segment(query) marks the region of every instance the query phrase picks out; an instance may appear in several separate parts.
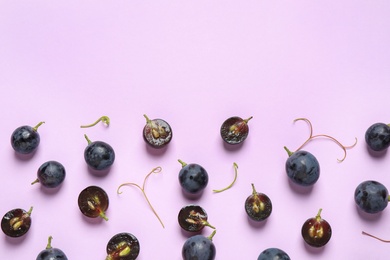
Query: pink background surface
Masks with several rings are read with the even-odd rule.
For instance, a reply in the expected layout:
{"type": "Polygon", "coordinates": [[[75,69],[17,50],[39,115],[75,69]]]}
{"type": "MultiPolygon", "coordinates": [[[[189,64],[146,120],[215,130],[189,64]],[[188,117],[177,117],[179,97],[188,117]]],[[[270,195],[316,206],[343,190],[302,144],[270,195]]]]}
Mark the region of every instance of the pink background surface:
{"type": "MultiPolygon", "coordinates": [[[[24,239],[10,239],[1,233],[0,254],[11,259],[33,259],[45,246],[49,235],[54,236],[53,245],[65,251],[69,259],[105,259],[107,241],[117,232],[129,232],[137,236],[141,244],[140,259],[181,259],[181,248],[187,236],[178,226],[177,215],[182,206],[195,202],[205,208],[217,232],[213,240],[217,248],[217,259],[256,259],[260,252],[269,247],[279,247],[288,253],[292,259],[382,259],[388,256],[389,245],[361,235],[362,230],[390,239],[390,209],[371,217],[358,213],[352,196],[357,185],[364,180],[374,179],[390,187],[390,153],[379,157],[370,155],[363,140],[366,129],[375,122],[389,123],[390,51],[390,1],[340,1],[109,1],[1,1],[0,6],[0,98],[1,104],[0,159],[2,164],[0,190],[0,215],[16,207],[27,209],[34,205],[32,227],[24,239]],[[297,149],[309,135],[309,127],[303,122],[292,123],[296,117],[306,117],[312,121],[315,134],[330,134],[347,146],[358,138],[357,146],[349,150],[345,161],[339,164],[336,159],[344,156],[342,151],[333,141],[318,139],[304,147],[316,156],[321,165],[321,177],[311,191],[302,193],[290,185],[284,170],[287,155],[282,146],[297,149]],[[94,140],[106,141],[114,147],[116,154],[115,164],[107,176],[98,178],[89,172],[82,156],[86,144],[84,133],[94,140]],[[202,164],[209,174],[210,181],[202,197],[194,202],[182,196],[178,180],[179,160],[202,164]],[[106,190],[111,200],[107,214],[109,221],[89,221],[78,211],[77,200],[79,192],[88,185],[98,185],[106,190]],[[13,130],[20,125],[35,125],[40,121],[47,122],[40,127],[41,143],[37,153],[29,160],[21,160],[11,149],[10,137],[13,130]],[[319,208],[323,208],[322,215],[333,227],[333,236],[325,247],[319,250],[306,247],[299,231],[306,218],[315,216],[319,208]],[[168,121],[173,129],[173,139],[166,152],[156,152],[146,147],[141,135],[145,121],[143,114],[168,121]],[[223,144],[219,132],[222,122],[230,116],[252,117],[248,139],[239,149],[230,149],[223,144]],[[47,160],[57,160],[65,166],[67,175],[62,187],[55,193],[48,193],[37,185],[31,186],[39,166],[47,160]],[[251,193],[251,183],[272,199],[274,209],[270,217],[263,225],[255,225],[249,221],[244,211],[244,201],[251,193]],[[124,187],[121,196],[115,193],[120,183],[132,181],[141,184],[145,175],[160,165],[163,172],[149,177],[146,187],[147,194],[166,227],[162,228],[139,191],[132,187],[124,187]],[[81,129],[80,125],[93,122],[103,114],[112,118],[109,128],[101,124],[89,129],[81,129]],[[233,162],[238,163],[238,180],[231,189],[219,194],[213,194],[212,189],[221,188],[229,184],[234,177],[233,162]]],[[[206,227],[202,233],[207,236],[212,232],[206,227]]]]}

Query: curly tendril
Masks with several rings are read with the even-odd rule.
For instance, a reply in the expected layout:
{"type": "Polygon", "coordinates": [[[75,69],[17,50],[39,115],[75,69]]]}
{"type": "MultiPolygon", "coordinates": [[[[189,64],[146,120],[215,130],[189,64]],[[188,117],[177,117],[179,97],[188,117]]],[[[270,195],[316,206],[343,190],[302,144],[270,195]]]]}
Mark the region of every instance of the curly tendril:
{"type": "Polygon", "coordinates": [[[135,183],[130,182],[124,183],[119,186],[117,190],[117,194],[122,194],[121,190],[119,189],[123,186],[135,186],[140,189],[144,196],[149,206],[155,215],[157,217],[163,228],[165,228],[165,227],[161,219],[156,212],[147,196],[145,191],[145,187],[146,181],[149,176],[154,173],[159,173],[163,170],[162,169],[161,167],[155,167],[157,168],[153,168],[151,172],[147,174],[144,180],[142,187],[135,183]]]}
{"type": "Polygon", "coordinates": [[[213,190],[213,192],[218,193],[222,192],[229,189],[233,186],[236,181],[238,173],[238,166],[234,161],[233,165],[235,173],[234,179],[233,180],[231,184],[224,188],[219,190],[213,190]]]}
{"type": "Polygon", "coordinates": [[[107,126],[109,126],[110,122],[110,120],[108,116],[103,116],[101,117],[96,121],[94,123],[87,125],[83,125],[79,127],[84,128],[88,128],[94,126],[100,122],[102,122],[107,126]]]}
{"type": "Polygon", "coordinates": [[[390,243],[390,240],[385,240],[370,234],[366,232],[362,231],[362,234],[373,238],[378,240],[382,242],[389,243],[390,243]]]}
{"type": "Polygon", "coordinates": [[[304,121],[307,123],[308,123],[310,130],[310,134],[308,139],[297,149],[295,150],[297,151],[301,149],[310,141],[316,138],[320,137],[324,137],[330,139],[336,143],[342,149],[344,153],[344,155],[342,159],[336,159],[340,162],[344,161],[347,155],[347,151],[345,150],[353,148],[357,143],[357,139],[355,136],[355,143],[349,146],[346,146],[344,145],[339,141],[335,138],[331,136],[325,134],[321,134],[313,135],[313,130],[312,123],[306,118],[298,118],[294,120],[294,123],[298,121],[304,121]]]}

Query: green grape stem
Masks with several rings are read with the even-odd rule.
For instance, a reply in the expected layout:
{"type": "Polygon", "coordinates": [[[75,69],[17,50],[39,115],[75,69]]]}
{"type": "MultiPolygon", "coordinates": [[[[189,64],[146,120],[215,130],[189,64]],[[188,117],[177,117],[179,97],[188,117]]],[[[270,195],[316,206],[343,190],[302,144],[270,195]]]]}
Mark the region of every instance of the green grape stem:
{"type": "Polygon", "coordinates": [[[87,140],[88,144],[89,144],[93,143],[91,141],[85,133],[84,135],[85,139],[87,140]]]}
{"type": "Polygon", "coordinates": [[[216,233],[216,229],[214,229],[211,235],[206,238],[210,239],[212,241],[213,238],[216,233]]]}
{"type": "Polygon", "coordinates": [[[46,122],[43,121],[39,122],[34,128],[33,126],[33,131],[37,132],[38,128],[44,123],[46,122]]]}
{"type": "Polygon", "coordinates": [[[184,167],[188,164],[179,159],[178,162],[182,164],[182,167],[184,167]]]}
{"type": "Polygon", "coordinates": [[[52,248],[51,244],[53,237],[51,236],[48,237],[48,242],[46,248],[47,249],[51,249],[52,248]]]}

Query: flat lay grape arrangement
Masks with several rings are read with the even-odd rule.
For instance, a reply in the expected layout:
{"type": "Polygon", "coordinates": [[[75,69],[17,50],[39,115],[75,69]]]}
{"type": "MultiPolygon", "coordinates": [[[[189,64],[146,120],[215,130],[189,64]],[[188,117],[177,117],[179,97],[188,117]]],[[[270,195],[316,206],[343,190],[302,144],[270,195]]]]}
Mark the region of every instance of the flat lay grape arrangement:
{"type": "MultiPolygon", "coordinates": [[[[184,260],[196,259],[209,260],[215,259],[217,255],[217,249],[213,242],[213,238],[218,235],[216,223],[209,222],[207,211],[200,205],[196,204],[196,200],[201,197],[210,179],[207,171],[202,165],[195,163],[186,163],[178,157],[178,162],[181,167],[178,173],[178,183],[181,187],[184,195],[192,199],[194,203],[182,207],[177,216],[178,225],[188,235],[188,239],[183,243],[181,255],[184,260]],[[204,228],[210,229],[210,235],[206,236],[201,233],[204,228]]],[[[313,126],[308,118],[298,118],[294,121],[303,121],[308,124],[310,131],[308,139],[296,150],[292,151],[285,147],[287,157],[285,165],[286,177],[293,183],[304,189],[312,186],[320,180],[320,163],[313,154],[302,148],[309,142],[318,138],[330,139],[343,150],[344,156],[338,162],[344,161],[347,156],[347,150],[352,149],[357,143],[357,137],[352,144],[346,146],[335,138],[327,134],[313,135],[313,126]]],[[[367,180],[360,183],[352,193],[357,209],[368,214],[377,214],[386,209],[390,197],[387,188],[379,182],[374,180],[367,180]]],[[[77,203],[81,214],[88,218],[101,218],[109,222],[106,212],[110,204],[109,197],[104,189],[98,186],[88,186],[79,193],[77,203]]],[[[324,247],[330,240],[332,236],[332,225],[322,216],[328,214],[326,209],[319,208],[317,214],[313,213],[302,225],[301,232],[302,238],[308,246],[316,248],[324,247]]],[[[128,232],[122,232],[112,236],[107,242],[106,253],[106,260],[129,260],[136,259],[142,252],[142,243],[135,235],[128,232]]],[[[111,145],[102,141],[93,141],[85,134],[87,143],[84,153],[84,161],[96,175],[103,174],[115,163],[115,151],[111,145]]],[[[17,208],[11,209],[3,215],[1,222],[1,229],[7,237],[15,238],[23,236],[34,226],[33,222],[34,214],[33,205],[29,209],[17,208]]],[[[272,215],[273,209],[272,198],[256,189],[256,185],[252,183],[248,188],[248,196],[242,203],[242,210],[246,213],[248,218],[256,222],[264,222],[272,215]]],[[[150,119],[145,115],[146,123],[142,132],[144,141],[153,149],[161,149],[168,145],[173,138],[173,131],[169,123],[162,119],[150,119]]],[[[34,127],[28,125],[19,127],[11,134],[11,145],[15,152],[24,155],[33,154],[39,147],[41,137],[38,130],[45,122],[40,122],[34,127]]],[[[41,185],[48,189],[57,189],[66,179],[66,169],[59,161],[47,161],[42,164],[37,171],[37,178],[30,184],[41,185]]],[[[249,133],[249,121],[252,117],[245,119],[234,115],[223,122],[220,129],[221,138],[228,145],[237,145],[245,141],[249,133]]],[[[375,152],[385,151],[390,145],[390,126],[383,123],[376,123],[366,129],[365,140],[368,148],[375,152]]],[[[65,252],[58,247],[52,247],[53,236],[49,236],[46,248],[37,253],[36,259],[68,259],[65,252]]],[[[157,167],[145,176],[143,186],[130,182],[120,184],[116,192],[120,195],[123,186],[135,186],[141,191],[150,208],[164,228],[164,224],[148,198],[145,189],[145,184],[150,174],[161,172],[161,167],[157,167]]],[[[290,255],[281,248],[265,248],[259,253],[258,260],[279,259],[290,259],[290,255]]],[[[213,190],[214,193],[220,193],[233,188],[238,176],[237,171],[238,165],[233,163],[235,173],[234,178],[228,186],[213,190]]],[[[82,128],[92,127],[101,122],[109,126],[110,121],[107,116],[103,116],[94,123],[89,125],[81,125],[82,128]]],[[[363,231],[362,234],[384,242],[388,241],[363,231]]]]}

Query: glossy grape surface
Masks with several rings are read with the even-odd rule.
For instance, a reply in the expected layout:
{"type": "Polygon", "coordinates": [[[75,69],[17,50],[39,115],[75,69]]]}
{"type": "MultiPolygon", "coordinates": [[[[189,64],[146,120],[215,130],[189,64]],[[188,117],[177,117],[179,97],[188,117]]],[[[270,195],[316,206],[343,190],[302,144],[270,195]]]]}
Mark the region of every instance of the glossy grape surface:
{"type": "Polygon", "coordinates": [[[382,151],[386,149],[390,146],[390,126],[386,124],[382,123],[375,123],[368,128],[365,134],[365,140],[369,148],[373,150],[374,151],[382,151]]]}
{"type": "Polygon", "coordinates": [[[129,233],[123,232],[124,233],[119,233],[115,235],[111,238],[107,244],[106,250],[107,254],[106,260],[133,260],[137,258],[140,252],[140,244],[138,239],[134,235],[129,233]]]}
{"type": "Polygon", "coordinates": [[[48,188],[53,188],[57,187],[64,181],[66,174],[66,172],[64,166],[60,163],[56,161],[47,161],[40,166],[37,172],[37,180],[34,182],[38,182],[44,186],[48,188]]]}
{"type": "Polygon", "coordinates": [[[376,181],[370,180],[363,182],[359,184],[355,190],[354,195],[355,202],[359,208],[363,211],[367,213],[377,213],[383,211],[387,207],[389,198],[389,194],[387,188],[382,184],[376,181]]]}
{"type": "Polygon", "coordinates": [[[247,214],[252,220],[257,221],[262,221],[266,219],[271,215],[272,209],[272,203],[270,199],[267,195],[262,193],[256,192],[253,185],[253,192],[250,196],[249,195],[245,201],[244,207],[247,214]]]}
{"type": "Polygon", "coordinates": [[[171,141],[173,134],[171,127],[165,120],[159,119],[155,119],[151,120],[147,119],[147,122],[143,129],[143,138],[145,142],[149,145],[154,148],[162,148],[166,146],[171,141]]]}
{"type": "Polygon", "coordinates": [[[106,192],[101,188],[97,186],[90,186],[81,191],[78,198],[78,205],[80,210],[84,215],[88,217],[93,218],[101,217],[107,220],[105,213],[108,208],[109,204],[109,198],[106,192]]]}
{"type": "Polygon", "coordinates": [[[115,153],[112,147],[108,144],[104,142],[100,141],[97,141],[89,143],[84,152],[84,158],[86,162],[92,169],[97,170],[103,170],[107,169],[111,167],[115,160],[115,153]]]}
{"type": "Polygon", "coordinates": [[[295,152],[287,159],[285,164],[286,172],[291,181],[299,185],[304,186],[310,186],[317,182],[319,178],[320,174],[320,166],[315,156],[308,152],[303,150],[298,150],[300,151],[295,152]]]}
{"type": "Polygon", "coordinates": [[[318,214],[316,217],[310,218],[305,221],[301,229],[301,234],[303,238],[306,243],[313,247],[321,247],[326,245],[329,241],[332,235],[332,230],[330,224],[324,219],[322,219],[318,214]]]}
{"type": "Polygon", "coordinates": [[[288,254],[282,250],[278,248],[268,248],[261,252],[257,259],[258,260],[290,260],[290,258],[288,254]]]}
{"type": "Polygon", "coordinates": [[[187,239],[182,248],[182,254],[183,260],[192,260],[194,259],[211,260],[215,259],[216,253],[216,248],[212,241],[208,238],[202,235],[196,235],[187,239]]]}
{"type": "Polygon", "coordinates": [[[40,143],[40,135],[33,127],[25,125],[27,126],[22,126],[15,129],[11,136],[11,144],[13,148],[17,153],[24,154],[29,154],[35,151],[38,147],[40,143]]]}
{"type": "Polygon", "coordinates": [[[36,259],[37,260],[68,260],[67,256],[65,254],[62,250],[57,248],[53,248],[51,245],[51,237],[49,237],[49,241],[47,247],[39,253],[36,259]]]}
{"type": "Polygon", "coordinates": [[[183,166],[179,173],[179,180],[180,184],[184,191],[188,192],[190,194],[197,194],[204,190],[208,183],[208,174],[204,168],[198,164],[185,164],[187,165],[183,166]]]}
{"type": "Polygon", "coordinates": [[[237,144],[242,143],[247,137],[249,133],[248,121],[249,119],[245,120],[239,117],[235,116],[229,118],[223,122],[220,129],[220,133],[222,138],[226,143],[234,145],[237,144]]]}
{"type": "Polygon", "coordinates": [[[182,208],[179,212],[178,217],[178,221],[181,228],[187,231],[192,232],[197,232],[201,230],[206,226],[211,226],[208,222],[208,217],[207,213],[201,206],[197,205],[189,205],[182,207],[182,208]]]}
{"type": "Polygon", "coordinates": [[[4,233],[5,234],[10,237],[19,237],[25,235],[29,230],[31,226],[32,222],[31,216],[32,206],[28,212],[23,209],[18,208],[8,211],[3,217],[1,221],[1,228],[4,233]]]}

